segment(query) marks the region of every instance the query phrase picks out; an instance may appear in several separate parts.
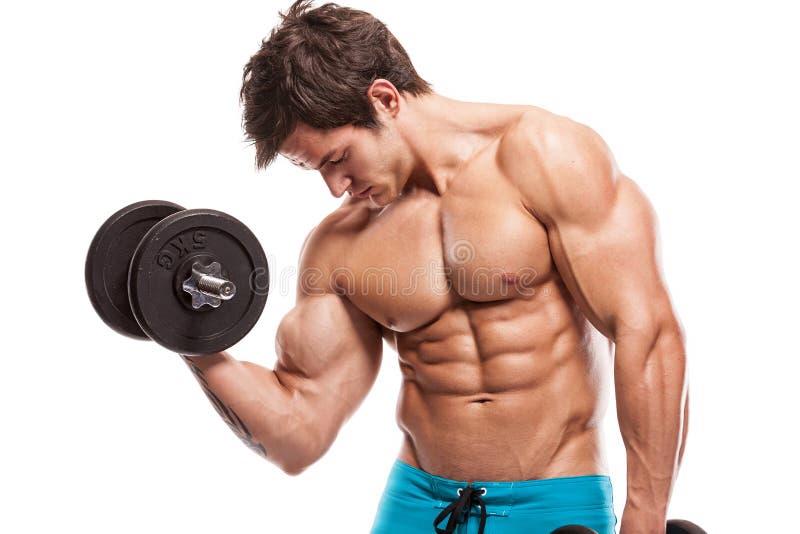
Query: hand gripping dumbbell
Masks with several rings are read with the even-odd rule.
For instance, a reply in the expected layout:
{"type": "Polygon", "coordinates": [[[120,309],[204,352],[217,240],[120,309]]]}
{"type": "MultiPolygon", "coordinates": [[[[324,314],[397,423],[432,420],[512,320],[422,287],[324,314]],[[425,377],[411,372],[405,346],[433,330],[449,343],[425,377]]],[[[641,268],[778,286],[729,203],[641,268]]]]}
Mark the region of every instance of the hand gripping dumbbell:
{"type": "Polygon", "coordinates": [[[244,224],[227,214],[209,209],[185,209],[173,203],[161,201],[143,201],[128,206],[113,214],[98,230],[89,248],[85,268],[86,286],[93,306],[104,322],[119,333],[138,339],[151,339],[172,351],[189,355],[204,355],[227,349],[244,337],[256,323],[265,306],[269,287],[269,274],[266,256],[257,239],[244,224]]]}

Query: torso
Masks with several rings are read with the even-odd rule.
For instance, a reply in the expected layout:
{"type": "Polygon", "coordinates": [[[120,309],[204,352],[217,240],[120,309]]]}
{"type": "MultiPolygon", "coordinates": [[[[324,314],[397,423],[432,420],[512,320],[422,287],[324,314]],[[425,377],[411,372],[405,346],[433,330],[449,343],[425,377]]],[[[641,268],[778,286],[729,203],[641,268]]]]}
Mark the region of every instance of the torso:
{"type": "Polygon", "coordinates": [[[369,208],[368,202],[346,203],[335,218],[345,246],[335,266],[335,283],[359,309],[384,327],[385,337],[397,349],[403,380],[397,411],[398,425],[405,435],[398,459],[431,473],[458,480],[506,481],[607,473],[601,446],[600,424],[606,406],[611,361],[607,343],[591,326],[569,295],[551,259],[546,228],[524,207],[518,190],[497,163],[504,139],[498,134],[463,167],[442,196],[423,188],[409,191],[380,212],[369,208]]]}

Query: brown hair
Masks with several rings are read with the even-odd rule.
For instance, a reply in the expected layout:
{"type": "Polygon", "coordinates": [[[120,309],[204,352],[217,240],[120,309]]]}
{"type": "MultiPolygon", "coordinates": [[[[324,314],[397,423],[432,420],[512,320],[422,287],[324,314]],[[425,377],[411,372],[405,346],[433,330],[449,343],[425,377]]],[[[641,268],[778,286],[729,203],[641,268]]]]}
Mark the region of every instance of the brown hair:
{"type": "Polygon", "coordinates": [[[382,78],[391,82],[399,92],[417,95],[432,92],[431,86],[417,74],[405,50],[383,23],[368,13],[331,3],[309,10],[312,0],[297,0],[285,14],[280,12],[281,22],[262,43],[259,51],[252,56],[244,68],[240,98],[243,105],[243,125],[247,138],[256,146],[256,166],[263,169],[274,160],[280,147],[299,121],[319,129],[330,129],[350,124],[370,128],[380,127],[366,91],[375,79],[382,78]]]}

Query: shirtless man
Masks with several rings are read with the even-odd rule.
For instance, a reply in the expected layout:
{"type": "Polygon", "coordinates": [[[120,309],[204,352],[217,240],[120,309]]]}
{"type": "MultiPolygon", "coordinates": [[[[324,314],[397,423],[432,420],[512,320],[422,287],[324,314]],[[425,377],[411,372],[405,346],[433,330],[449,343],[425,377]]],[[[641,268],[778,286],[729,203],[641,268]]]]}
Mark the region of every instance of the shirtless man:
{"type": "Polygon", "coordinates": [[[258,166],[265,167],[279,154],[305,169],[318,171],[333,195],[346,199],[311,232],[303,248],[296,305],[281,322],[277,336],[277,363],[272,370],[222,354],[186,359],[222,415],[247,444],[288,473],[296,476],[326,453],[341,427],[366,397],[379,371],[383,338],[397,351],[404,380],[396,413],[404,438],[373,525],[372,533],[545,533],[565,524],[583,524],[601,533],[614,533],[615,519],[600,430],[613,375],[620,427],[627,453],[627,497],[619,529],[622,534],[664,533],[667,508],[686,439],[688,404],[683,334],[659,269],[654,211],[640,189],[618,169],[601,137],[587,127],[536,107],[457,102],[436,93],[417,74],[404,50],[382,23],[366,13],[329,4],[313,10],[305,0],[292,6],[245,68],[242,95],[245,131],[255,144],[258,166]]]}

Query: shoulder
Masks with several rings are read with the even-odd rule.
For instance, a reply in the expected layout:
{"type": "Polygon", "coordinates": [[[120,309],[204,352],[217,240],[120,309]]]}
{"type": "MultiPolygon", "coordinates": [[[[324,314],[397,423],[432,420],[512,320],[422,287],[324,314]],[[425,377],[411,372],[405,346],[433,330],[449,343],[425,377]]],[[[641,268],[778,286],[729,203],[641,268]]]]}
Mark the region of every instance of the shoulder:
{"type": "Polygon", "coordinates": [[[498,147],[498,160],[501,170],[519,190],[525,205],[543,219],[548,219],[564,208],[578,209],[582,199],[606,199],[613,194],[614,185],[618,171],[612,155],[602,138],[590,127],[568,118],[540,108],[527,108],[505,132],[498,147]]]}
{"type": "Polygon", "coordinates": [[[301,249],[299,261],[298,294],[311,292],[313,294],[336,292],[333,280],[337,270],[346,267],[344,259],[355,238],[366,225],[370,217],[369,210],[361,205],[345,203],[320,221],[307,235],[301,249]]]}
{"type": "Polygon", "coordinates": [[[602,138],[590,127],[567,117],[553,113],[541,108],[530,106],[525,108],[514,121],[510,123],[501,138],[501,157],[509,162],[518,161],[522,158],[529,162],[536,159],[546,167],[556,164],[573,163],[578,155],[582,160],[605,159],[610,155],[602,138]]]}
{"type": "Polygon", "coordinates": [[[343,203],[341,206],[322,219],[309,233],[306,237],[301,252],[301,257],[321,257],[336,256],[342,248],[348,246],[352,241],[367,225],[372,217],[372,214],[365,203],[343,203]]]}

